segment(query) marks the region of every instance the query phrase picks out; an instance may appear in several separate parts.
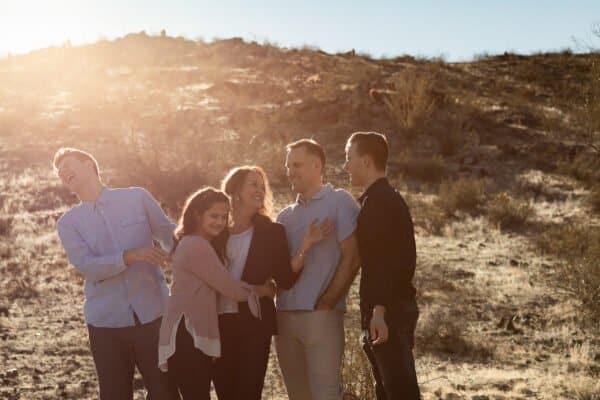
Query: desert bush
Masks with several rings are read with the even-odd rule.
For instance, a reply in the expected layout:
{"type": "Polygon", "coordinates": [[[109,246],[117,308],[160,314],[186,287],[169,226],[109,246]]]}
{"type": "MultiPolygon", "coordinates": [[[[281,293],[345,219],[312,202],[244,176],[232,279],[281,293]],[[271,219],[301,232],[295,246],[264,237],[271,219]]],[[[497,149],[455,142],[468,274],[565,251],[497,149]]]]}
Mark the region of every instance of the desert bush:
{"type": "Polygon", "coordinates": [[[537,246],[545,253],[551,254],[560,257],[563,261],[557,264],[554,275],[556,285],[572,295],[582,306],[581,311],[586,323],[600,329],[600,267],[598,263],[600,259],[600,227],[588,227],[581,224],[558,225],[548,228],[537,238],[537,246]]]}
{"type": "Polygon", "coordinates": [[[588,200],[588,202],[590,206],[595,213],[600,213],[600,184],[596,184],[591,190],[588,200]]]}
{"type": "Polygon", "coordinates": [[[559,161],[558,166],[559,171],[568,175],[569,175],[582,182],[589,183],[594,183],[600,181],[600,157],[596,157],[593,153],[587,152],[580,152],[571,160],[567,160],[559,161]]]}
{"type": "Polygon", "coordinates": [[[346,342],[343,358],[342,369],[342,389],[344,394],[343,399],[375,399],[374,381],[372,375],[370,364],[362,348],[362,344],[361,331],[356,328],[346,330],[345,338],[346,342]]]}
{"type": "Polygon", "coordinates": [[[0,236],[7,236],[10,234],[12,226],[13,220],[14,219],[10,216],[3,216],[5,217],[0,217],[0,236]]]}
{"type": "Polygon", "coordinates": [[[435,118],[431,119],[427,122],[427,129],[437,141],[439,154],[443,156],[453,156],[460,152],[472,147],[478,143],[478,138],[471,125],[471,121],[474,113],[454,106],[437,114],[435,118]]]}
{"type": "Polygon", "coordinates": [[[513,199],[506,193],[500,193],[493,198],[487,205],[487,209],[488,217],[491,223],[497,226],[501,229],[516,229],[520,228],[532,217],[534,210],[531,204],[525,201],[513,199]]]}
{"type": "Polygon", "coordinates": [[[395,76],[391,84],[391,90],[384,100],[385,108],[387,112],[401,132],[405,134],[408,139],[414,139],[418,131],[416,128],[434,112],[436,104],[436,98],[433,92],[433,88],[435,81],[435,73],[430,69],[414,69],[406,69],[395,76]]]}
{"type": "Polygon", "coordinates": [[[550,178],[539,171],[532,171],[517,178],[517,188],[522,195],[532,197],[534,202],[541,198],[549,202],[562,201],[566,200],[567,196],[565,193],[558,188],[553,187],[550,178]]]}
{"type": "MultiPolygon", "coordinates": [[[[591,60],[589,75],[584,81],[579,100],[574,102],[576,104],[575,111],[575,116],[581,128],[578,136],[579,141],[589,147],[594,153],[596,158],[600,158],[600,58],[596,54],[591,60]]],[[[600,40],[600,23],[596,34],[600,40]]]]}
{"type": "Polygon", "coordinates": [[[0,292],[3,297],[11,301],[18,299],[30,299],[39,297],[39,291],[36,283],[32,281],[30,276],[24,276],[26,277],[14,278],[10,278],[3,284],[4,288],[4,293],[0,292]]]}
{"type": "Polygon", "coordinates": [[[439,307],[433,310],[424,310],[417,326],[416,343],[417,351],[427,353],[448,355],[452,355],[460,357],[471,357],[480,360],[490,359],[493,355],[493,350],[481,343],[469,338],[466,323],[464,316],[459,309],[450,310],[446,308],[439,307]]]}
{"type": "Polygon", "coordinates": [[[414,225],[424,229],[429,233],[435,235],[441,235],[444,227],[448,221],[448,218],[440,208],[430,202],[416,201],[411,201],[410,196],[407,199],[414,221],[414,225]]]}
{"type": "Polygon", "coordinates": [[[462,177],[453,181],[445,181],[441,183],[438,197],[435,202],[447,215],[454,215],[458,210],[472,214],[478,213],[485,201],[485,182],[480,179],[474,179],[462,177]]]}
{"type": "Polygon", "coordinates": [[[600,382],[590,377],[584,377],[580,376],[568,382],[568,386],[570,386],[571,390],[575,396],[574,398],[577,400],[600,400],[600,382]]]}
{"type": "Polygon", "coordinates": [[[420,158],[403,156],[399,161],[399,170],[405,177],[426,182],[440,182],[445,175],[446,169],[444,161],[439,157],[420,158]]]}

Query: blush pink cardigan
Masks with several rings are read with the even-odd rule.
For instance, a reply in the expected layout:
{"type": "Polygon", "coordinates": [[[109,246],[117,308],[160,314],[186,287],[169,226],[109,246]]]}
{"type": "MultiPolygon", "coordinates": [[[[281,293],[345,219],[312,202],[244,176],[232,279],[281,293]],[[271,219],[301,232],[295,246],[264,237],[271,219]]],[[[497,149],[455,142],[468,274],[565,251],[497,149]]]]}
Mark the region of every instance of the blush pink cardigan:
{"type": "Polygon", "coordinates": [[[173,282],[170,295],[162,321],[159,340],[159,366],[161,370],[166,371],[168,358],[175,353],[176,345],[176,334],[180,322],[183,317],[186,329],[193,338],[195,347],[210,356],[219,358],[221,351],[218,321],[217,292],[240,302],[247,301],[254,316],[260,318],[260,307],[257,295],[252,291],[250,285],[232,278],[218,257],[214,249],[207,240],[199,236],[187,235],[182,238],[178,245],[174,254],[172,266],[173,270],[173,282]]]}

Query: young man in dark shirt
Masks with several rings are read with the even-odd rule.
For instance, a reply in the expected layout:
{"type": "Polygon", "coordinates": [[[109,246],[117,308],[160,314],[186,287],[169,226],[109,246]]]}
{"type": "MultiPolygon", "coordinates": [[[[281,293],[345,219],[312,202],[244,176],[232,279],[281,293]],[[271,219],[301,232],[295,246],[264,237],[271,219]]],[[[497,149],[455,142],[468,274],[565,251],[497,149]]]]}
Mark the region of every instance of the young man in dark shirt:
{"type": "Polygon", "coordinates": [[[357,235],[361,266],[360,296],[361,324],[364,333],[363,347],[371,365],[376,384],[377,400],[405,400],[420,399],[413,355],[414,333],[418,316],[418,310],[415,297],[416,291],[412,283],[416,262],[416,249],[412,219],[406,203],[402,197],[389,183],[386,176],[386,167],[388,156],[388,144],[384,135],[373,132],[356,132],[349,137],[346,146],[346,163],[344,168],[350,175],[351,185],[366,189],[360,199],[361,209],[357,223],[357,235]]]}

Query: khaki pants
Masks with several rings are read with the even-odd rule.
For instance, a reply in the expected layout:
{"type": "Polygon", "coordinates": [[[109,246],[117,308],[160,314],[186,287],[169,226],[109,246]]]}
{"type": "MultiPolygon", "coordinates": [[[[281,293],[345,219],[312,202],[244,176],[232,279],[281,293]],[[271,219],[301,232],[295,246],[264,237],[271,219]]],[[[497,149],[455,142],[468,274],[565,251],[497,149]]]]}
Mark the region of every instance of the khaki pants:
{"type": "Polygon", "coordinates": [[[316,311],[277,311],[278,332],[275,342],[279,363],[290,400],[341,400],[341,380],[340,375],[341,365],[344,348],[344,331],[343,312],[338,310],[320,310],[316,311]]]}

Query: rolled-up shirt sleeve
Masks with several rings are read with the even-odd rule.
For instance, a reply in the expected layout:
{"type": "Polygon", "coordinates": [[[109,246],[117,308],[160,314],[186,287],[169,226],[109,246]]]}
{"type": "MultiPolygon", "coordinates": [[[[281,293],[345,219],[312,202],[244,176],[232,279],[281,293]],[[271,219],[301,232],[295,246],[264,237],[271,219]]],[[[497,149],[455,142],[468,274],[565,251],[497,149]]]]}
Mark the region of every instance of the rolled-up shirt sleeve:
{"type": "Polygon", "coordinates": [[[123,251],[117,251],[112,253],[99,256],[94,255],[87,244],[74,227],[64,220],[59,220],[57,224],[57,229],[59,237],[69,260],[84,277],[87,280],[97,282],[110,278],[123,272],[126,268],[123,258],[123,251]]]}

